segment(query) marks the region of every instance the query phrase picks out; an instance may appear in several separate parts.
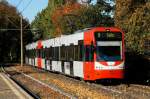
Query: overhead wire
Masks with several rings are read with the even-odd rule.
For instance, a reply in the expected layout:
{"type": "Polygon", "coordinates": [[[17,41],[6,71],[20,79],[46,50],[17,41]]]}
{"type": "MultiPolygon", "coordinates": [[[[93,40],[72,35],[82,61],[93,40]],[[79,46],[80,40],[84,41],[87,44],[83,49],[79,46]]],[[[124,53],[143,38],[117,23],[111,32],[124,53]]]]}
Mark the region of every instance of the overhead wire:
{"type": "Polygon", "coordinates": [[[26,6],[25,6],[21,12],[22,13],[27,9],[30,4],[31,4],[32,0],[30,0],[26,6]]]}
{"type": "Polygon", "coordinates": [[[22,2],[24,0],[20,0],[16,6],[16,8],[18,8],[22,2]]]}
{"type": "MultiPolygon", "coordinates": [[[[20,13],[22,13],[28,8],[32,1],[33,0],[30,0],[28,3],[23,9],[20,13]]],[[[31,24],[26,24],[28,25],[24,26],[24,28],[25,28],[31,24]]]]}

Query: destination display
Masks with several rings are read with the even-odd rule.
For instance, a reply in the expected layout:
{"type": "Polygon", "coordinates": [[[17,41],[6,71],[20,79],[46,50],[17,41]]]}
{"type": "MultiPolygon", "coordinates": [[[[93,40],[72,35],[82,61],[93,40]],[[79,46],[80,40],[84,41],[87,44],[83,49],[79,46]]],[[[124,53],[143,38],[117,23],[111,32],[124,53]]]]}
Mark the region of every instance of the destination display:
{"type": "Polygon", "coordinates": [[[122,34],[119,32],[95,32],[95,37],[96,41],[121,41],[122,39],[122,34]]]}

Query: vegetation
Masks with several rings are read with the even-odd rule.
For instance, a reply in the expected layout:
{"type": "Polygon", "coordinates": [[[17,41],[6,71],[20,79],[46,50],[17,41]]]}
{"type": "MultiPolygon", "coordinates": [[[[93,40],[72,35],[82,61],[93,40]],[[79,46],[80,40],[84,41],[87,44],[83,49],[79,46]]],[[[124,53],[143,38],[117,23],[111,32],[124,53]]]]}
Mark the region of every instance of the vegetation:
{"type": "MultiPolygon", "coordinates": [[[[16,8],[10,5],[5,1],[6,2],[1,2],[0,5],[0,35],[0,62],[13,61],[18,61],[20,57],[20,29],[19,31],[20,27],[20,14],[21,13],[17,12],[16,8]],[[16,30],[17,29],[19,30],[16,30]]],[[[24,47],[27,43],[31,42],[32,38],[32,33],[29,31],[25,31],[25,30],[23,31],[24,47]]],[[[23,19],[23,27],[26,27],[23,29],[30,29],[29,24],[27,20],[23,19]]]]}
{"type": "Polygon", "coordinates": [[[38,14],[34,21],[32,23],[32,27],[35,28],[39,29],[39,30],[35,35],[34,37],[36,37],[35,40],[40,39],[45,39],[54,37],[58,36],[62,34],[68,34],[72,33],[77,30],[90,27],[99,26],[112,26],[114,23],[113,18],[111,18],[109,14],[113,9],[113,7],[108,3],[105,2],[109,0],[98,0],[98,2],[94,5],[90,3],[93,0],[89,0],[88,4],[87,5],[81,4],[77,2],[79,0],[49,0],[49,2],[48,7],[38,14]],[[36,36],[39,35],[40,33],[40,36],[36,36]]]}
{"type": "Polygon", "coordinates": [[[139,54],[141,54],[143,53],[145,49],[144,48],[144,43],[145,39],[149,39],[150,40],[150,8],[150,4],[149,0],[116,0],[116,4],[115,19],[115,25],[118,27],[122,28],[125,32],[126,47],[131,51],[133,51],[139,54]]]}

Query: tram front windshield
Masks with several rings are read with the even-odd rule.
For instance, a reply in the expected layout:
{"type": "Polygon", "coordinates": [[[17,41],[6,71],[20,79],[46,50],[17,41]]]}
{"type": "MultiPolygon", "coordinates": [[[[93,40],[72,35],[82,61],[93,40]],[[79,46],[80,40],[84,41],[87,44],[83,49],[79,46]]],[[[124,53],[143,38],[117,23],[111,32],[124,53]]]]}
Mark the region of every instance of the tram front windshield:
{"type": "Polygon", "coordinates": [[[98,32],[95,32],[96,48],[96,53],[97,61],[114,61],[121,60],[121,53],[122,51],[121,52],[122,48],[121,50],[122,46],[122,33],[120,32],[110,32],[112,31],[106,32],[101,32],[97,31],[98,32]]]}
{"type": "Polygon", "coordinates": [[[96,53],[97,59],[97,61],[112,61],[121,60],[121,56],[120,53],[121,55],[120,50],[120,46],[97,46],[96,51],[97,55],[96,53]]]}

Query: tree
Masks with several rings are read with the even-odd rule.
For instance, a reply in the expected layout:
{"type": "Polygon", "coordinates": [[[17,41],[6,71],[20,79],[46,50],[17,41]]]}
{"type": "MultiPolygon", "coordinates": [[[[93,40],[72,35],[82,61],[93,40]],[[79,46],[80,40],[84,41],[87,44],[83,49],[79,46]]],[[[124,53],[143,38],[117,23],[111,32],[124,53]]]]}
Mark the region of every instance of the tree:
{"type": "Polygon", "coordinates": [[[113,5],[112,7],[109,3],[105,2],[109,0],[98,0],[98,2],[94,5],[90,3],[93,0],[87,0],[88,2],[88,4],[80,4],[78,1],[80,0],[49,0],[49,2],[48,7],[38,14],[36,18],[32,23],[32,27],[37,28],[39,28],[43,33],[42,32],[43,38],[41,39],[45,39],[58,36],[62,34],[69,34],[80,29],[97,26],[113,26],[114,24],[113,18],[110,15],[110,13],[113,9],[113,5]]]}
{"type": "MultiPolygon", "coordinates": [[[[0,29],[0,55],[1,57],[0,62],[13,61],[18,61],[20,56],[20,30],[15,30],[16,29],[20,29],[20,14],[21,13],[17,12],[16,8],[12,6],[7,3],[2,3],[4,2],[0,3],[0,24],[1,22],[0,29]],[[10,30],[13,29],[14,29],[14,30],[10,30]]],[[[31,31],[28,31],[24,30],[23,32],[24,46],[28,43],[32,41],[32,35],[31,31]]],[[[30,29],[30,26],[28,21],[24,19],[23,20],[23,27],[26,27],[23,29],[30,29]]]]}
{"type": "Polygon", "coordinates": [[[116,0],[116,4],[115,19],[115,25],[118,27],[122,28],[125,32],[126,47],[130,50],[135,52],[141,54],[143,53],[145,49],[144,48],[144,39],[146,38],[150,40],[150,19],[150,2],[146,0],[116,0]]]}

